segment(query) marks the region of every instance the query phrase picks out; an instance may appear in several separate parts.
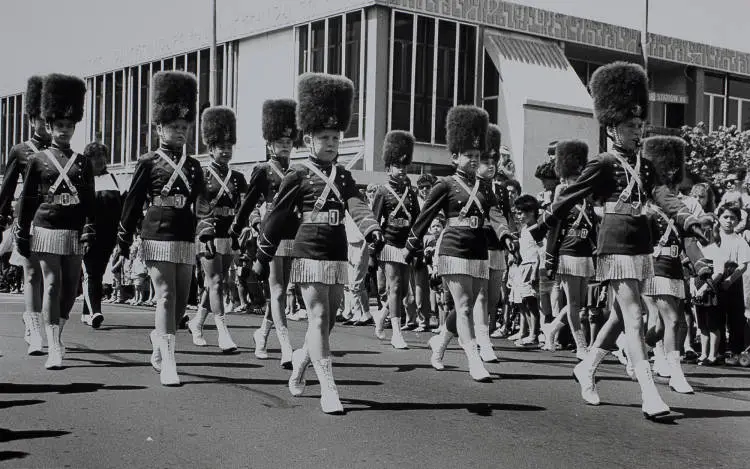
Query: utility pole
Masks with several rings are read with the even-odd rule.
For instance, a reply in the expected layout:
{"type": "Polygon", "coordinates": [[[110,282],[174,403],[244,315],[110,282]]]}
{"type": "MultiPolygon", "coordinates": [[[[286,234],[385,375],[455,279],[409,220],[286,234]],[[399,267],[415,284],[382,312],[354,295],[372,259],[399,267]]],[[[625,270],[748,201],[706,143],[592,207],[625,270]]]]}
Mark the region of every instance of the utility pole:
{"type": "Polygon", "coordinates": [[[210,106],[217,106],[219,102],[217,91],[218,91],[218,75],[216,55],[217,53],[217,0],[211,0],[212,16],[212,41],[210,51],[210,99],[210,106]]]}
{"type": "Polygon", "coordinates": [[[649,15],[649,0],[645,0],[645,10],[644,27],[642,31],[641,45],[644,63],[644,68],[648,74],[648,59],[649,39],[648,35],[649,15]]]}

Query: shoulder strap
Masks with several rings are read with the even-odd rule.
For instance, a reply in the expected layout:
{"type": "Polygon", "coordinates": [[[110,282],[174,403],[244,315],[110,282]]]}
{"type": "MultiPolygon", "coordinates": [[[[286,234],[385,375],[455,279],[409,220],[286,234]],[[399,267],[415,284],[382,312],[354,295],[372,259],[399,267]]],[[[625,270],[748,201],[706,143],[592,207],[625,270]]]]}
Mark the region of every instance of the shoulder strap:
{"type": "Polygon", "coordinates": [[[274,160],[269,160],[268,164],[274,172],[279,178],[283,180],[284,179],[284,175],[282,171],[278,168],[276,166],[274,163],[274,160]]]}
{"type": "Polygon", "coordinates": [[[31,139],[30,139],[25,142],[25,143],[34,153],[38,153],[40,152],[39,148],[35,145],[31,139]]]}
{"type": "MultiPolygon", "coordinates": [[[[622,191],[621,197],[625,199],[629,198],[633,190],[637,184],[639,190],[643,188],[643,184],[640,177],[641,157],[639,152],[637,158],[637,162],[635,168],[631,167],[627,161],[618,155],[613,155],[622,166],[626,173],[630,176],[628,184],[623,192],[622,191]]],[[[639,199],[640,197],[640,190],[639,192],[639,199]]]]}
{"type": "Polygon", "coordinates": [[[408,196],[410,192],[410,188],[409,190],[408,186],[400,198],[395,190],[387,183],[384,185],[388,191],[396,198],[397,204],[396,208],[393,213],[397,213],[399,210],[403,210],[408,220],[411,221],[411,215],[408,211],[405,206],[405,201],[408,196]]]}
{"type": "Polygon", "coordinates": [[[223,181],[219,175],[210,165],[207,167],[212,177],[216,179],[220,186],[220,190],[214,199],[209,203],[212,207],[216,206],[221,198],[225,193],[231,195],[231,192],[228,186],[228,182],[230,181],[232,175],[232,171],[230,168],[225,179],[223,181]]]}
{"type": "Polygon", "coordinates": [[[343,203],[342,197],[338,189],[335,185],[335,180],[337,173],[337,166],[333,164],[330,177],[327,176],[315,166],[307,161],[303,162],[303,163],[307,168],[324,181],[325,186],[321,194],[316,201],[314,206],[313,213],[317,214],[324,206],[329,194],[333,192],[338,200],[343,203]]]}
{"type": "Polygon", "coordinates": [[[478,200],[477,195],[479,187],[479,180],[476,180],[473,188],[469,189],[467,185],[462,181],[458,175],[453,175],[454,180],[460,185],[465,192],[469,194],[469,198],[466,204],[462,208],[460,212],[461,216],[465,217],[473,204],[477,204],[476,205],[482,215],[484,215],[484,210],[478,200]]]}
{"type": "Polygon", "coordinates": [[[59,174],[56,180],[49,189],[49,194],[54,195],[60,184],[64,181],[73,195],[76,195],[78,191],[68,176],[68,172],[75,162],[78,155],[75,151],[63,168],[55,156],[53,151],[47,148],[44,152],[50,161],[55,167],[59,174]]]}
{"type": "Polygon", "coordinates": [[[165,196],[169,194],[178,177],[183,180],[189,193],[191,186],[186,176],[182,170],[187,160],[187,155],[183,154],[178,163],[175,163],[160,149],[155,152],[172,167],[173,171],[166,185],[162,189],[161,193],[165,196]]]}

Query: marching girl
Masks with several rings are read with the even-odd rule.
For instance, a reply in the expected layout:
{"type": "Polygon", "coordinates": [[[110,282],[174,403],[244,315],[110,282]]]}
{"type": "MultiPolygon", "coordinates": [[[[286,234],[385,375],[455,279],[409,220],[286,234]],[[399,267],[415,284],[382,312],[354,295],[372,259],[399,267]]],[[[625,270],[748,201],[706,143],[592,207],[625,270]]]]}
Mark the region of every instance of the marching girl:
{"type": "MultiPolygon", "coordinates": [[[[254,168],[249,182],[247,194],[243,200],[231,228],[232,236],[239,238],[248,225],[248,219],[253,229],[257,232],[261,221],[259,217],[251,216],[259,202],[264,200],[266,204],[266,214],[270,212],[283,177],[289,166],[289,158],[299,134],[295,122],[296,103],[293,99],[265,100],[262,110],[262,130],[267,152],[270,158],[267,162],[258,165],[254,168]]],[[[288,332],[286,314],[286,292],[289,281],[292,260],[290,256],[298,222],[297,214],[293,214],[286,222],[281,240],[270,265],[269,279],[270,301],[260,328],[254,332],[255,356],[261,359],[268,358],[266,347],[271,327],[275,326],[281,349],[281,367],[291,369],[292,348],[288,332]]]]}
{"type": "Polygon", "coordinates": [[[95,237],[94,178],[90,161],[70,149],[70,142],[77,124],[82,119],[86,85],[79,77],[51,74],[44,79],[42,91],[41,112],[47,131],[52,137],[52,146],[28,160],[15,233],[17,250],[22,257],[38,259],[43,280],[42,308],[48,344],[48,358],[45,364],[46,369],[60,369],[65,352],[61,335],[76,297],[81,270],[81,256],[87,253],[95,237]]]}
{"type": "MultiPolygon", "coordinates": [[[[597,219],[591,201],[585,198],[581,203],[575,206],[555,228],[548,233],[543,272],[547,275],[556,275],[567,300],[567,317],[576,346],[576,356],[582,361],[587,353],[587,343],[581,321],[581,312],[585,313],[589,281],[594,275],[593,255],[596,244],[597,219]]],[[[562,191],[577,180],[588,160],[588,145],[584,142],[577,139],[558,142],[555,153],[555,170],[563,182],[559,187],[562,191]]],[[[563,319],[566,315],[560,314],[552,323],[542,326],[548,347],[554,351],[555,338],[564,325],[563,319]]]]}
{"type": "MultiPolygon", "coordinates": [[[[485,362],[493,363],[499,361],[493,349],[490,337],[490,324],[495,324],[497,317],[497,308],[501,295],[503,278],[506,270],[505,247],[497,236],[488,217],[484,223],[484,229],[487,241],[489,266],[489,277],[487,293],[487,311],[478,307],[482,302],[477,301],[473,312],[474,328],[481,358],[485,362]]],[[[507,222],[511,212],[507,192],[503,184],[495,180],[498,165],[500,157],[501,132],[497,125],[489,124],[487,137],[488,145],[488,154],[482,156],[477,172],[477,177],[482,185],[487,185],[498,201],[498,208],[507,222]]]]}
{"type": "MultiPolygon", "coordinates": [[[[41,97],[43,82],[43,78],[38,76],[31,76],[28,81],[25,97],[25,112],[29,118],[30,127],[33,131],[33,135],[28,141],[17,144],[9,151],[2,187],[0,191],[0,239],[7,225],[13,221],[12,203],[17,185],[19,175],[25,179],[27,164],[31,156],[48,148],[51,143],[51,138],[46,128],[41,113],[41,97]]],[[[15,249],[10,259],[10,264],[23,267],[24,283],[24,295],[25,311],[22,315],[25,327],[24,338],[28,345],[27,354],[32,355],[43,355],[42,320],[41,316],[42,298],[42,287],[41,270],[38,259],[34,257],[21,257],[15,249]]]]}
{"type": "MultiPolygon", "coordinates": [[[[120,256],[127,256],[145,201],[150,200],[141,228],[143,255],[154,287],[156,304],[155,328],[150,334],[153,350],[150,363],[159,372],[162,385],[175,386],[180,384],[175,359],[175,334],[178,320],[184,316],[191,285],[196,254],[195,242],[196,220],[192,208],[199,194],[203,193],[205,184],[202,170],[197,160],[184,154],[183,148],[196,113],[197,82],[193,74],[170,71],[156,73],[152,79],[152,116],[159,139],[159,148],[140,157],[124,204],[118,235],[118,248],[120,256]]],[[[198,228],[198,237],[209,257],[215,253],[213,225],[203,221],[198,228]]]]}
{"type": "Polygon", "coordinates": [[[114,249],[116,242],[117,229],[122,207],[122,196],[118,182],[114,175],[107,172],[107,162],[110,157],[110,152],[106,145],[96,142],[91,142],[84,148],[84,156],[90,161],[94,175],[95,197],[93,209],[96,213],[97,227],[97,236],[90,249],[83,257],[83,279],[84,301],[81,321],[95,329],[100,327],[104,319],[101,310],[103,291],[102,281],[111,255],[114,249]]]}
{"type": "MultiPolygon", "coordinates": [[[[488,116],[485,111],[474,106],[456,106],[449,111],[446,124],[447,136],[447,145],[457,172],[451,177],[444,178],[433,187],[423,208],[413,225],[406,246],[410,257],[422,250],[422,241],[432,221],[441,210],[447,215],[447,224],[438,247],[437,260],[438,274],[442,276],[454,300],[459,341],[467,356],[471,378],[478,381],[488,381],[490,377],[478,352],[474,331],[472,313],[478,301],[482,312],[486,311],[489,265],[487,243],[483,225],[487,216],[501,241],[506,247],[511,243],[507,229],[507,223],[502,215],[490,185],[482,183],[475,177],[480,158],[485,151],[488,122],[488,116]]],[[[438,370],[443,369],[442,359],[445,350],[453,335],[445,326],[439,335],[428,340],[432,351],[431,364],[438,370]]]]}
{"type": "MultiPolygon", "coordinates": [[[[656,204],[649,204],[655,244],[653,254],[654,276],[644,282],[642,294],[644,302],[649,311],[659,315],[664,325],[663,338],[657,345],[655,352],[654,370],[659,373],[658,365],[664,368],[670,379],[669,386],[675,392],[688,394],[693,393],[693,389],[686,380],[680,362],[680,346],[683,342],[687,324],[682,310],[686,296],[683,266],[681,256],[684,250],[680,228],[656,204]]],[[[651,161],[659,180],[668,187],[673,190],[683,177],[685,143],[683,139],[676,137],[651,137],[643,141],[643,156],[651,161]]]]}
{"type": "Polygon", "coordinates": [[[641,298],[643,281],[653,276],[652,243],[648,220],[643,205],[650,198],[686,232],[701,235],[696,219],[691,216],[684,205],[665,187],[657,185],[656,175],[651,162],[642,158],[638,150],[648,107],[648,90],[646,74],[640,65],[618,62],[599,68],[592,77],[590,86],[597,118],[613,144],[613,150],[589,160],[578,180],[563,190],[558,198],[542,216],[533,233],[540,240],[548,228],[558,223],[578,204],[591,194],[606,200],[604,215],[598,231],[596,276],[598,280],[609,282],[609,298],[615,302],[614,311],[596,338],[584,360],[575,367],[574,376],[580,382],[582,398],[592,405],[598,405],[600,401],[594,379],[596,369],[608,351],[614,349],[617,336],[624,327],[628,350],[642,394],[642,410],[647,419],[670,413],[669,407],[663,402],[655,385],[649,364],[646,359],[642,325],[643,312],[641,298]]]}
{"type": "Polygon", "coordinates": [[[326,74],[309,73],[299,77],[298,90],[297,124],[311,153],[307,160],[291,167],[283,179],[273,207],[263,223],[258,242],[257,259],[252,269],[262,278],[268,275],[269,266],[288,229],[289,221],[297,211],[302,212],[302,219],[293,241],[290,281],[299,284],[308,314],[308,329],[303,347],[293,352],[293,368],[289,383],[290,392],[295,396],[301,395],[305,386],[304,373],[311,360],[321,386],[321,407],[324,413],[343,413],[332,371],[332,359],[330,353],[329,334],[335,323],[336,311],[343,298],[343,286],[347,281],[347,243],[344,222],[344,209],[348,211],[376,255],[384,242],[383,235],[366,202],[362,199],[350,172],[336,163],[340,136],[350,125],[353,84],[348,78],[326,74]]]}
{"type": "Polygon", "coordinates": [[[223,299],[225,282],[229,279],[229,270],[232,265],[234,256],[237,252],[232,246],[229,229],[242,196],[247,190],[247,185],[244,175],[228,167],[233,155],[233,147],[236,143],[236,116],[230,108],[218,106],[204,109],[201,120],[201,136],[208,149],[211,159],[203,174],[205,185],[196,202],[196,213],[198,220],[198,237],[206,227],[214,230],[214,238],[215,256],[206,251],[207,246],[196,239],[200,261],[203,272],[204,290],[196,315],[187,323],[195,345],[206,346],[206,341],[203,335],[203,326],[209,310],[212,312],[218,335],[218,345],[223,353],[234,353],[237,349],[226,324],[225,307],[223,299]]]}
{"type": "Polygon", "coordinates": [[[384,265],[387,296],[387,306],[382,310],[378,310],[374,316],[375,324],[375,335],[381,339],[385,339],[384,326],[385,312],[387,309],[392,327],[391,345],[398,350],[408,348],[401,332],[401,312],[403,300],[408,294],[409,271],[410,267],[406,262],[404,249],[411,225],[419,214],[417,195],[411,189],[410,182],[406,174],[406,167],[412,162],[414,138],[410,133],[402,131],[391,131],[386,136],[383,149],[383,158],[389,178],[387,183],[378,187],[373,201],[372,210],[384,233],[386,243],[378,257],[378,261],[384,265]]]}

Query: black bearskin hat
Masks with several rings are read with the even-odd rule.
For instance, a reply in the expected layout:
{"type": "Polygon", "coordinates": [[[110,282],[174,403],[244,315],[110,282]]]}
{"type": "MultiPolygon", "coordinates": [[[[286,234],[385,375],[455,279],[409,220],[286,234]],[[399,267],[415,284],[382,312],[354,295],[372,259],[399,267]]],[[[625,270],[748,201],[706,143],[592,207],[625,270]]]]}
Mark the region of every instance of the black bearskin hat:
{"type": "Polygon", "coordinates": [[[196,116],[197,98],[197,80],[193,74],[179,71],[162,71],[153,75],[152,84],[152,117],[154,122],[158,124],[170,123],[178,119],[183,119],[189,122],[193,122],[196,116]]]}
{"type": "Polygon", "coordinates": [[[537,166],[535,173],[535,177],[540,180],[553,179],[557,180],[558,177],[555,171],[555,162],[551,161],[548,161],[537,166]]]}
{"type": "Polygon", "coordinates": [[[454,107],[449,110],[446,121],[446,138],[448,150],[452,153],[457,154],[469,150],[477,149],[483,151],[487,149],[486,143],[489,121],[489,117],[486,111],[478,107],[470,105],[460,105],[454,107]]]}
{"type": "Polygon", "coordinates": [[[41,103],[43,84],[43,78],[40,76],[33,76],[28,79],[26,92],[24,100],[25,100],[25,112],[28,118],[38,118],[41,114],[41,103]]]}
{"type": "Polygon", "coordinates": [[[560,178],[567,178],[579,175],[583,167],[587,163],[588,155],[588,146],[585,141],[575,140],[564,140],[557,143],[555,150],[555,173],[560,178]]]}
{"type": "Polygon", "coordinates": [[[550,142],[547,149],[547,155],[551,157],[555,156],[558,142],[557,140],[550,142]]]}
{"type": "Polygon", "coordinates": [[[236,145],[236,117],[234,112],[231,108],[223,106],[213,106],[205,109],[202,114],[201,121],[201,134],[204,144],[209,147],[224,144],[236,145]]]}
{"type": "Polygon", "coordinates": [[[393,163],[398,163],[402,165],[409,165],[412,161],[415,139],[411,133],[405,131],[393,130],[388,133],[385,138],[383,148],[383,159],[385,166],[389,166],[393,163]]]}
{"type": "Polygon", "coordinates": [[[87,158],[91,158],[103,156],[109,161],[110,155],[109,148],[105,144],[98,142],[91,142],[84,147],[83,155],[87,158]]]}
{"type": "Polygon", "coordinates": [[[52,122],[58,119],[69,119],[79,123],[82,120],[84,112],[84,101],[86,90],[85,82],[78,77],[58,74],[51,74],[43,79],[41,102],[41,116],[48,122],[52,122]]]}
{"type": "Polygon", "coordinates": [[[297,105],[296,101],[289,99],[265,100],[262,107],[262,131],[263,137],[266,142],[273,142],[285,137],[290,138],[296,142],[299,134],[296,123],[296,113],[297,105]]]}
{"type": "Polygon", "coordinates": [[[499,155],[500,149],[502,142],[502,135],[500,129],[497,125],[493,124],[489,124],[487,134],[487,150],[494,155],[492,155],[494,159],[499,159],[499,155]]]}
{"type": "Polygon", "coordinates": [[[682,138],[670,136],[657,136],[647,138],[643,140],[643,155],[653,163],[656,174],[660,183],[671,186],[679,184],[683,178],[686,143],[682,138]]]}
{"type": "Polygon", "coordinates": [[[318,73],[305,73],[298,79],[298,90],[297,125],[301,132],[308,133],[323,130],[336,130],[343,133],[348,129],[351,119],[354,90],[352,81],[342,76],[318,73]]]}
{"type": "Polygon", "coordinates": [[[647,75],[642,67],[636,64],[623,62],[615,62],[598,68],[593,74],[589,84],[594,104],[594,111],[597,119],[602,126],[613,126],[635,117],[646,119],[648,111],[649,96],[647,75]]]}

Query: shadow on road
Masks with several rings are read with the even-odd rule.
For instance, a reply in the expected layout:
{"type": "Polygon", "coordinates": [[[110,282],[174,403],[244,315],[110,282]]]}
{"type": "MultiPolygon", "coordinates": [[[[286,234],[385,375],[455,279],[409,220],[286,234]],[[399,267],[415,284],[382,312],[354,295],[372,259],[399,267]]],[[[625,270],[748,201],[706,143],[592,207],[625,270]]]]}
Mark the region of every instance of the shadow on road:
{"type": "Polygon", "coordinates": [[[146,386],[121,385],[113,386],[100,383],[81,383],[59,384],[26,384],[8,383],[0,387],[0,394],[17,394],[26,393],[30,394],[43,393],[73,394],[80,393],[88,393],[103,390],[133,390],[146,389],[146,386]]]}
{"type": "Polygon", "coordinates": [[[4,428],[0,428],[0,443],[3,443],[18,440],[57,437],[72,433],[68,431],[50,430],[38,430],[16,431],[4,428]]]}
{"type": "Polygon", "coordinates": [[[46,402],[47,401],[36,399],[29,400],[22,400],[4,401],[0,401],[0,409],[5,409],[18,406],[26,406],[38,404],[46,402]]]}
{"type": "Polygon", "coordinates": [[[17,451],[0,451],[0,461],[5,461],[15,459],[22,459],[30,455],[28,453],[17,451]]]}
{"type": "Polygon", "coordinates": [[[529,405],[504,403],[449,403],[405,402],[380,402],[358,399],[341,398],[342,402],[347,404],[362,407],[347,407],[345,412],[372,411],[384,411],[389,410],[393,411],[426,410],[466,410],[470,413],[480,416],[492,416],[493,411],[542,411],[547,409],[545,407],[529,405]]]}

